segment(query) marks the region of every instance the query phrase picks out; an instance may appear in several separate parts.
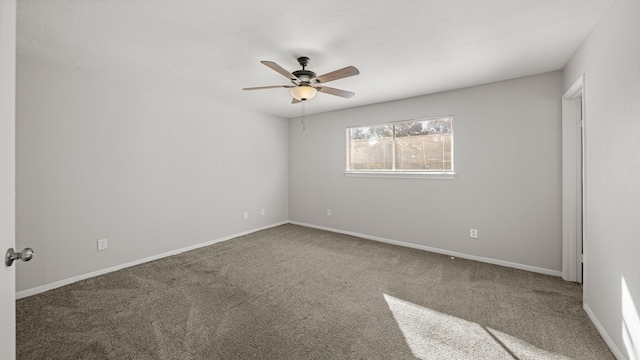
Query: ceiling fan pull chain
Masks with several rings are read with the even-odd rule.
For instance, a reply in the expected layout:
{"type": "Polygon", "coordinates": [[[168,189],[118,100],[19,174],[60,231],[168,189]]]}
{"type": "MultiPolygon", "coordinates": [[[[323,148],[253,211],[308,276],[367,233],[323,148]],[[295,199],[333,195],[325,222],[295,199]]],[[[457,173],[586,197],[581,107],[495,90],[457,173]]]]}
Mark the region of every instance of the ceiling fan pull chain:
{"type": "Polygon", "coordinates": [[[302,121],[302,126],[304,132],[306,130],[305,126],[306,110],[306,102],[303,101],[302,104],[302,114],[303,112],[302,121]]]}

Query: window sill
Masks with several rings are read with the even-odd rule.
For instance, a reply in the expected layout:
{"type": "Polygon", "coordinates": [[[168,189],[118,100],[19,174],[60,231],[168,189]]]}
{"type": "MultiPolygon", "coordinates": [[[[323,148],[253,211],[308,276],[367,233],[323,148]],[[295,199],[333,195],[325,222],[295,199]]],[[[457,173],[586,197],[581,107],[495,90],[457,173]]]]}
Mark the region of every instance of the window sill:
{"type": "Polygon", "coordinates": [[[396,172],[354,171],[345,171],[345,176],[352,177],[361,177],[394,178],[403,178],[426,179],[433,179],[448,180],[455,179],[456,173],[435,173],[413,172],[396,172]]]}

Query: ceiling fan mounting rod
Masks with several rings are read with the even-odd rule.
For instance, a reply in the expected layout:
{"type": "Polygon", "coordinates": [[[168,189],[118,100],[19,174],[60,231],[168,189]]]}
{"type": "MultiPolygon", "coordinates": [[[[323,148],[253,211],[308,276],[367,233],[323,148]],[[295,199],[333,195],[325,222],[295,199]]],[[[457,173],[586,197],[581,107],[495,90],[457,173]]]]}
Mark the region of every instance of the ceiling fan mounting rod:
{"type": "Polygon", "coordinates": [[[302,68],[302,70],[297,70],[292,73],[296,78],[291,80],[297,85],[308,85],[316,78],[316,74],[312,71],[306,70],[306,66],[307,66],[310,60],[307,56],[298,57],[297,60],[302,68]]]}

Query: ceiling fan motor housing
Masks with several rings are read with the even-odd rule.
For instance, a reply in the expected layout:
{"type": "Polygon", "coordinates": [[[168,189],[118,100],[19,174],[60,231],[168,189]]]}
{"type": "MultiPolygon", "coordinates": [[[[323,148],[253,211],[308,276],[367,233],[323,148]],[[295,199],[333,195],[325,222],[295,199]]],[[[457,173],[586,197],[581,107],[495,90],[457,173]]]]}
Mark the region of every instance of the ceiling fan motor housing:
{"type": "Polygon", "coordinates": [[[316,78],[316,73],[312,71],[306,70],[298,70],[291,73],[295,76],[304,84],[304,83],[308,84],[311,81],[316,78]]]}

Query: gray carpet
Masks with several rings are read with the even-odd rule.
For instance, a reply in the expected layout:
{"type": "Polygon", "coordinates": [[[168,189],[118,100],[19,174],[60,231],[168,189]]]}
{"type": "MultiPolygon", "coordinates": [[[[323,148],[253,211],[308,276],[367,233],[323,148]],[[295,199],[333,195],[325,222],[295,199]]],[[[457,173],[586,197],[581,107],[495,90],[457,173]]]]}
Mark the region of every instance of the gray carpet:
{"type": "Polygon", "coordinates": [[[553,277],[420,251],[293,225],[284,225],[178,255],[79,282],[17,301],[17,359],[567,359],[615,359],[582,309],[581,286],[553,277]]]}

